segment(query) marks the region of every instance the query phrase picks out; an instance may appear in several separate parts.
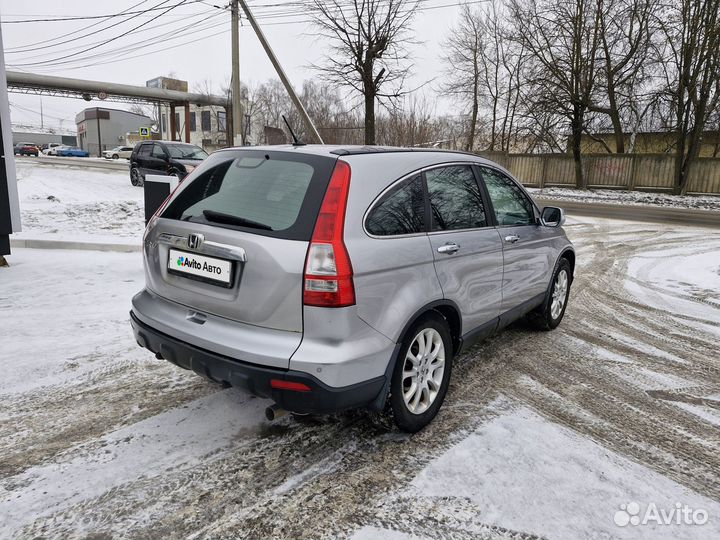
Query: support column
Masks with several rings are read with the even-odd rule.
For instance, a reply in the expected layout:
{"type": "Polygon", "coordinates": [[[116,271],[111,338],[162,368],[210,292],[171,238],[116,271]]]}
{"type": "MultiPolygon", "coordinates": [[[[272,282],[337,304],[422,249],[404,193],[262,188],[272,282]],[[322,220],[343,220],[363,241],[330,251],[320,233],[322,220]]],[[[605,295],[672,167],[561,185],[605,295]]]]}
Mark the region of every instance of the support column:
{"type": "Polygon", "coordinates": [[[185,111],[185,142],[190,144],[191,140],[190,112],[190,102],[186,102],[184,107],[185,111]]]}
{"type": "Polygon", "coordinates": [[[170,141],[176,141],[177,133],[177,129],[175,113],[175,103],[171,101],[170,106],[170,117],[169,121],[170,131],[170,141]]]}

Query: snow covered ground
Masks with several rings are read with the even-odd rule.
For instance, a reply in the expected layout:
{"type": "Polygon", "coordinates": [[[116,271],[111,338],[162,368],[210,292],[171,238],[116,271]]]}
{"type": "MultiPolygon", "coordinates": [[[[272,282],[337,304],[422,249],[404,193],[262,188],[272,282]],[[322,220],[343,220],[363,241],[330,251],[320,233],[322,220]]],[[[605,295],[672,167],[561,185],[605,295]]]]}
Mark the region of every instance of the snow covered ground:
{"type": "Polygon", "coordinates": [[[633,205],[646,205],[677,208],[690,208],[706,210],[720,211],[720,195],[694,195],[680,196],[662,193],[603,189],[590,189],[585,191],[568,188],[547,187],[542,189],[534,188],[527,188],[534,197],[538,197],[556,200],[563,200],[586,203],[633,205]]]}
{"type": "Polygon", "coordinates": [[[18,159],[17,166],[18,184],[23,232],[18,237],[79,239],[88,236],[111,236],[117,238],[140,238],[144,227],[143,190],[130,184],[128,172],[73,166],[50,165],[18,159]]]}
{"type": "MultiPolygon", "coordinates": [[[[131,298],[144,284],[140,254],[61,250],[16,249],[0,273],[0,315],[2,319],[0,441],[0,538],[334,538],[406,540],[500,538],[553,539],[602,538],[703,539],[720,537],[720,361],[717,353],[720,325],[720,230],[572,217],[565,228],[578,250],[578,268],[565,321],[555,331],[538,333],[519,322],[455,360],[449,394],[437,420],[413,437],[393,431],[386,418],[358,412],[266,422],[262,412],[267,403],[233,389],[225,389],[157,359],[134,342],[127,317],[131,298]],[[676,523],[678,507],[695,512],[695,523],[676,523]]],[[[139,207],[141,191],[114,173],[61,171],[34,165],[23,171],[20,184],[24,216],[35,217],[25,234],[139,237],[143,218],[122,217],[121,203],[134,200],[139,207]],[[92,209],[102,198],[107,222],[118,225],[106,231],[92,209]]]]}

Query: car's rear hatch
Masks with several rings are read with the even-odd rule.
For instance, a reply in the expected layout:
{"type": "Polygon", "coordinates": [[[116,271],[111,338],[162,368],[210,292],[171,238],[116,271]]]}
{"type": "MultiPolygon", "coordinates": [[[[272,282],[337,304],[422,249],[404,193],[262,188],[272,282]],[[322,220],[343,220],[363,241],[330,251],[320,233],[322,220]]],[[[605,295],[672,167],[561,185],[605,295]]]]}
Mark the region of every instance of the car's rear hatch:
{"type": "Polygon", "coordinates": [[[214,153],[183,182],[165,209],[149,224],[145,240],[147,288],[157,295],[197,311],[199,317],[211,315],[265,328],[300,333],[303,327],[302,287],[305,258],[317,215],[335,163],[335,158],[301,152],[234,149],[214,153]]]}

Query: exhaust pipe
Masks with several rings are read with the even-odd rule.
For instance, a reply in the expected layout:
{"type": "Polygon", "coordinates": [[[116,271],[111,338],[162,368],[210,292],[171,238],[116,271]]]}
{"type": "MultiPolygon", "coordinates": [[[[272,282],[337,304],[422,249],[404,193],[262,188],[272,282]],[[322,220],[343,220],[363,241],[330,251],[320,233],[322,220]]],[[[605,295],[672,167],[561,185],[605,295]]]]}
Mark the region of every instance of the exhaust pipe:
{"type": "Polygon", "coordinates": [[[277,404],[273,404],[272,406],[266,408],[265,413],[267,420],[271,421],[276,420],[288,414],[288,411],[280,408],[277,404]]]}

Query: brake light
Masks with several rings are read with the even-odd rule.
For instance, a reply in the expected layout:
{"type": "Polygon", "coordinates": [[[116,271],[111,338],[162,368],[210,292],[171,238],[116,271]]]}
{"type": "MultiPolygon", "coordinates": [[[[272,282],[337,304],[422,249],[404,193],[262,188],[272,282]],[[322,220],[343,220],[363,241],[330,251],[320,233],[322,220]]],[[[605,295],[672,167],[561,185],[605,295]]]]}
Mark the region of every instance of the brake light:
{"type": "Polygon", "coordinates": [[[310,392],[311,388],[303,383],[283,380],[277,379],[271,379],[270,384],[271,384],[271,388],[281,390],[286,390],[304,392],[310,392]]]}
{"type": "Polygon", "coordinates": [[[305,305],[323,307],[344,307],[356,304],[351,262],[343,238],[345,217],[351,172],[350,167],[346,162],[337,161],[316,222],[306,261],[304,280],[304,290],[303,301],[305,305]]]}

